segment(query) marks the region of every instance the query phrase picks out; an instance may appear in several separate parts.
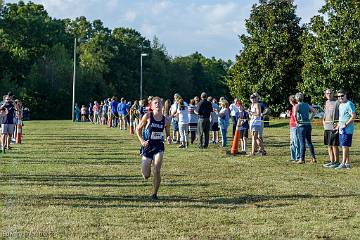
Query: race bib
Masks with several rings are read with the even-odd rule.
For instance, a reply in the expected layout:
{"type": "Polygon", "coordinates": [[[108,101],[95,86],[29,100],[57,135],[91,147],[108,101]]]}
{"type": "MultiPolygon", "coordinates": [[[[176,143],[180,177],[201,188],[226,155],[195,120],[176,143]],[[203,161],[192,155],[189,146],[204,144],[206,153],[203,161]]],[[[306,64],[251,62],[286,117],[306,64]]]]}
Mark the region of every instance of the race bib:
{"type": "Polygon", "coordinates": [[[163,140],[164,138],[164,133],[162,132],[152,132],[151,137],[152,140],[163,140]]]}

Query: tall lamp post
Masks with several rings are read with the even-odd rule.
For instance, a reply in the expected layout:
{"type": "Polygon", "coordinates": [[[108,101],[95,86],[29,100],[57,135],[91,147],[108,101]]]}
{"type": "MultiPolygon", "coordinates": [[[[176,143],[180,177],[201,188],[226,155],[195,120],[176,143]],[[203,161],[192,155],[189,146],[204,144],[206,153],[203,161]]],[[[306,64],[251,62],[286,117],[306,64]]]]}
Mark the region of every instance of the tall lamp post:
{"type": "Polygon", "coordinates": [[[74,41],[74,51],[73,55],[74,53],[73,59],[74,63],[73,61],[73,88],[72,105],[72,121],[74,122],[75,100],[75,89],[76,73],[76,51],[77,43],[77,39],[75,36],[74,41]]]}
{"type": "Polygon", "coordinates": [[[143,79],[143,69],[142,71],[143,66],[143,62],[142,58],[148,56],[148,54],[144,53],[142,53],[140,59],[140,64],[141,68],[140,73],[140,100],[142,99],[142,95],[143,89],[142,91],[143,79]]]}

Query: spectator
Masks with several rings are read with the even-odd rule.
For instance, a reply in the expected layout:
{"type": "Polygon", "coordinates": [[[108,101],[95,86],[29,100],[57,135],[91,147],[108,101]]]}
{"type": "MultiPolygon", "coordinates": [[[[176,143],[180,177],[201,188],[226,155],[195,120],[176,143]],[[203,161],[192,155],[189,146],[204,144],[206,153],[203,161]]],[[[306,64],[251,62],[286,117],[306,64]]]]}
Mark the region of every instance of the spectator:
{"type": "Polygon", "coordinates": [[[292,96],[289,96],[289,101],[292,107],[291,106],[290,113],[290,123],[289,121],[290,129],[290,145],[291,161],[296,161],[300,160],[300,151],[298,134],[297,129],[297,125],[296,120],[295,111],[297,104],[297,100],[296,100],[294,95],[290,95],[292,96]]]}
{"type": "Polygon", "coordinates": [[[210,120],[210,115],[213,110],[213,108],[211,102],[207,101],[207,95],[204,91],[201,95],[201,100],[198,105],[195,111],[195,113],[199,115],[198,124],[198,138],[199,148],[207,148],[209,143],[210,120]]]}
{"type": "Polygon", "coordinates": [[[123,98],[122,97],[117,107],[118,112],[119,116],[119,126],[122,131],[122,129],[126,130],[127,128],[127,123],[126,119],[128,114],[128,105],[126,104],[126,100],[123,98]]]}
{"type": "Polygon", "coordinates": [[[81,122],[85,122],[86,121],[87,109],[84,104],[83,106],[82,104],[82,107],[80,111],[81,111],[81,122]]]}
{"type": "Polygon", "coordinates": [[[93,112],[94,114],[93,110],[93,106],[91,102],[89,103],[88,112],[88,118],[90,122],[93,122],[93,112]]]}
{"type": "Polygon", "coordinates": [[[220,102],[221,108],[218,115],[219,120],[218,120],[221,131],[222,137],[222,147],[226,147],[227,143],[227,131],[229,124],[229,120],[230,116],[229,111],[229,105],[227,100],[224,100],[220,102]]]}
{"type": "Polygon", "coordinates": [[[10,96],[6,94],[3,98],[3,103],[0,107],[3,116],[2,116],[0,120],[1,126],[1,145],[2,143],[1,149],[2,153],[5,153],[5,149],[9,150],[10,148],[10,141],[15,129],[15,123],[14,121],[16,108],[10,96]]]}
{"type": "Polygon", "coordinates": [[[300,160],[297,161],[297,163],[301,164],[305,163],[305,142],[308,145],[312,159],[311,162],[313,163],[317,163],[316,159],[314,149],[311,138],[312,132],[312,128],[309,115],[309,112],[315,113],[315,109],[313,108],[308,104],[304,102],[304,96],[302,93],[298,93],[294,96],[298,103],[295,108],[295,113],[297,125],[297,130],[299,139],[300,155],[300,160]]]}
{"type": "Polygon", "coordinates": [[[97,101],[94,101],[93,110],[93,121],[95,124],[99,124],[100,122],[100,106],[97,101]]]}
{"type": "Polygon", "coordinates": [[[181,98],[181,96],[177,93],[175,93],[174,96],[174,100],[173,104],[172,104],[170,109],[170,113],[172,117],[171,126],[172,126],[173,134],[173,140],[171,140],[175,143],[178,143],[180,140],[179,130],[178,121],[178,115],[176,114],[177,112],[178,107],[178,103],[181,98]]]}
{"type": "Polygon", "coordinates": [[[355,106],[349,99],[348,101],[347,92],[342,89],[337,92],[337,96],[340,102],[339,109],[339,120],[337,128],[339,131],[339,142],[341,147],[342,145],[343,156],[342,163],[335,169],[350,169],[349,150],[352,144],[352,140],[354,129],[354,121],[356,118],[355,106]]]}
{"type": "Polygon", "coordinates": [[[139,124],[139,122],[140,118],[139,120],[140,115],[139,110],[139,101],[137,100],[135,100],[133,105],[131,107],[129,112],[130,114],[130,126],[133,126],[134,128],[135,129],[139,124]]]}
{"type": "Polygon", "coordinates": [[[197,114],[195,114],[196,105],[195,104],[195,99],[191,99],[190,102],[188,109],[189,120],[189,124],[190,140],[191,144],[193,144],[195,140],[196,136],[197,126],[198,122],[198,118],[197,114]]]}
{"type": "Polygon", "coordinates": [[[258,102],[258,97],[255,93],[250,96],[251,103],[250,112],[249,114],[250,118],[250,126],[252,137],[252,150],[249,156],[254,156],[257,148],[258,146],[260,149],[259,154],[262,155],[264,148],[263,143],[260,137],[260,133],[262,128],[262,123],[261,116],[262,116],[260,104],[258,102]]]}
{"type": "Polygon", "coordinates": [[[239,110],[240,106],[239,108],[239,102],[237,98],[235,98],[233,103],[231,104],[230,104],[229,108],[232,121],[233,127],[232,131],[233,135],[234,138],[237,122],[237,121],[239,114],[240,108],[239,110]]]}
{"type": "Polygon", "coordinates": [[[142,99],[141,101],[140,99],[139,106],[140,119],[142,119],[143,115],[145,115],[148,111],[148,107],[147,109],[148,104],[148,100],[146,99],[142,99]]]}
{"type": "Polygon", "coordinates": [[[220,110],[218,105],[216,99],[209,96],[207,100],[212,103],[213,110],[210,114],[210,128],[213,133],[212,139],[212,143],[216,145],[219,141],[219,127],[218,116],[219,110],[220,110]]]}
{"type": "Polygon", "coordinates": [[[325,96],[327,100],[324,109],[325,113],[323,118],[324,136],[324,143],[327,147],[328,152],[329,162],[322,165],[325,167],[335,168],[340,165],[339,160],[339,133],[336,127],[337,123],[339,119],[339,108],[340,102],[335,99],[332,89],[329,88],[325,90],[325,96]]]}
{"type": "Polygon", "coordinates": [[[111,98],[110,107],[111,114],[112,120],[112,127],[115,128],[117,127],[119,115],[118,114],[118,110],[117,108],[119,103],[117,102],[117,98],[118,97],[114,96],[111,98]]]}
{"type": "Polygon", "coordinates": [[[179,128],[180,140],[180,144],[179,148],[187,148],[188,146],[188,135],[189,123],[188,108],[185,104],[184,100],[182,99],[180,99],[178,103],[178,107],[177,112],[179,128]]]}
{"type": "Polygon", "coordinates": [[[75,103],[74,112],[74,116],[75,114],[74,118],[75,122],[79,122],[80,120],[80,109],[77,103],[75,103]]]}
{"type": "Polygon", "coordinates": [[[241,149],[240,154],[246,154],[247,150],[247,144],[249,125],[249,115],[247,111],[245,109],[240,101],[239,102],[239,111],[238,126],[240,133],[240,141],[241,149]]]}

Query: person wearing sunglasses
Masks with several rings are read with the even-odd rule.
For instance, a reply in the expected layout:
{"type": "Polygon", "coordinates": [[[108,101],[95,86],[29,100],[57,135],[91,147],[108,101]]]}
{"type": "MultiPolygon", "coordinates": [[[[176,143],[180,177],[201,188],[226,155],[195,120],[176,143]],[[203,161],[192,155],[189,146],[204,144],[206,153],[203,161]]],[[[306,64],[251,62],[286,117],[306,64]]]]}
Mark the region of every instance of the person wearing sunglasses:
{"type": "Polygon", "coordinates": [[[337,127],[339,134],[339,141],[342,148],[343,154],[343,158],[342,162],[336,169],[350,169],[349,150],[352,144],[352,138],[354,131],[354,121],[356,117],[356,110],[354,105],[347,97],[347,92],[342,89],[337,92],[337,96],[340,103],[339,108],[339,121],[337,127]]]}

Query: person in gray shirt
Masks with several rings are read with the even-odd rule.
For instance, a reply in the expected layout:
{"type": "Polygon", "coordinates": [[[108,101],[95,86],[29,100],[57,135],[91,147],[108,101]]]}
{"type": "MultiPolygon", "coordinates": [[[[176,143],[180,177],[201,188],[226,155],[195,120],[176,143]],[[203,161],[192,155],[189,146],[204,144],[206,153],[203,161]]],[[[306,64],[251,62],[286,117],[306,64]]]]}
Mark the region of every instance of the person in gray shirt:
{"type": "Polygon", "coordinates": [[[339,161],[339,133],[336,129],[336,125],[339,118],[339,102],[334,98],[333,89],[329,88],[325,90],[325,96],[327,100],[325,104],[325,109],[324,107],[325,113],[323,118],[324,134],[324,145],[328,146],[328,151],[329,161],[322,166],[326,167],[335,168],[340,164],[339,161]]]}

